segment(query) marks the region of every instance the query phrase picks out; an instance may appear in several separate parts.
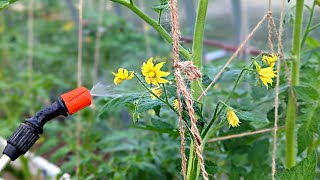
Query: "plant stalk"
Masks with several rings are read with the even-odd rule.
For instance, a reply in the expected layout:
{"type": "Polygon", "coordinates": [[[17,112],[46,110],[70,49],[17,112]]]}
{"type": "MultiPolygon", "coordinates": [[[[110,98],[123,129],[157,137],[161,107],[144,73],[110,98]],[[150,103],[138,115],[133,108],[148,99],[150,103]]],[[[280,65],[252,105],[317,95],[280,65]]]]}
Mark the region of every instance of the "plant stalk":
{"type": "MultiPolygon", "coordinates": [[[[304,4],[304,0],[297,0],[296,3],[296,8],[295,21],[293,35],[293,44],[292,55],[294,58],[292,65],[291,76],[292,86],[296,86],[299,84],[300,64],[301,36],[302,26],[303,10],[304,4]]],[[[287,111],[286,124],[286,168],[290,168],[294,166],[296,161],[295,146],[295,136],[296,114],[296,106],[295,97],[293,97],[291,93],[287,93],[289,94],[287,111]]]]}
{"type": "Polygon", "coordinates": [[[191,137],[190,146],[190,151],[188,160],[187,173],[187,180],[191,179],[195,179],[195,174],[194,176],[195,172],[194,165],[195,160],[194,157],[195,159],[194,142],[192,138],[191,137]]]}
{"type": "MultiPolygon", "coordinates": [[[[198,3],[197,17],[196,18],[194,33],[192,51],[192,61],[195,66],[202,72],[202,62],[203,44],[203,40],[205,23],[208,4],[208,0],[199,0],[198,3]]],[[[200,172],[199,170],[198,172],[199,166],[199,165],[198,161],[194,157],[195,153],[194,152],[195,148],[190,148],[189,160],[188,166],[187,179],[195,179],[199,176],[200,172]],[[196,173],[196,176],[194,176],[194,173],[196,173]]],[[[202,94],[202,82],[193,81],[192,83],[191,81],[191,88],[193,97],[196,99],[202,94]]],[[[195,142],[191,141],[190,147],[194,146],[191,144],[195,142]]]]}
{"type": "MultiPolygon", "coordinates": [[[[203,43],[204,31],[206,16],[208,4],[208,0],[199,0],[198,5],[197,15],[195,25],[193,41],[192,52],[192,61],[195,66],[202,72],[202,63],[203,43]]],[[[201,95],[202,91],[202,82],[200,81],[199,83],[195,81],[194,80],[191,84],[191,88],[193,91],[193,97],[196,99],[201,95]]]]}

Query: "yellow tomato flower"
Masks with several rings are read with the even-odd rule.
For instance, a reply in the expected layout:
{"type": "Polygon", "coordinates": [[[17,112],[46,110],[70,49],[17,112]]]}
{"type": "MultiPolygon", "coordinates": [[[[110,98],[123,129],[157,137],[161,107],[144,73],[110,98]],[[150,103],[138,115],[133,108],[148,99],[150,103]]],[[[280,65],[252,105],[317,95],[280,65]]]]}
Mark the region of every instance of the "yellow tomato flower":
{"type": "MultiPolygon", "coordinates": [[[[156,95],[159,97],[160,97],[162,93],[162,89],[160,88],[152,88],[151,91],[156,95]]],[[[156,99],[158,98],[152,94],[151,95],[151,99],[155,100],[156,99]]]]}
{"type": "Polygon", "coordinates": [[[180,107],[179,108],[179,104],[178,99],[175,99],[173,102],[173,106],[176,111],[178,111],[180,107]]]}
{"type": "Polygon", "coordinates": [[[278,54],[273,54],[273,53],[269,55],[263,55],[262,60],[264,63],[268,64],[269,67],[274,67],[275,63],[278,59],[278,54]]]}
{"type": "Polygon", "coordinates": [[[72,22],[68,22],[63,25],[63,29],[66,33],[67,32],[71,31],[73,27],[73,23],[72,22]]]}
{"type": "Polygon", "coordinates": [[[227,118],[229,125],[229,129],[232,125],[232,127],[236,127],[241,125],[238,123],[242,123],[239,121],[239,119],[233,110],[229,109],[227,113],[227,118]]]}
{"type": "Polygon", "coordinates": [[[117,85],[121,84],[123,80],[129,80],[133,78],[134,76],[134,71],[131,71],[130,74],[130,76],[128,70],[123,68],[119,68],[118,71],[118,73],[116,73],[112,72],[112,73],[115,77],[114,79],[114,83],[117,85]]]}
{"type": "Polygon", "coordinates": [[[141,68],[142,73],[145,78],[145,80],[148,84],[152,84],[156,86],[159,86],[159,83],[168,83],[168,80],[162,78],[167,76],[171,73],[167,72],[165,72],[160,70],[165,62],[161,62],[157,64],[154,65],[152,61],[153,61],[153,58],[151,58],[146,62],[144,62],[141,68]]]}
{"type": "Polygon", "coordinates": [[[271,79],[277,76],[276,73],[278,71],[274,71],[273,67],[261,68],[259,64],[256,62],[254,62],[256,67],[257,72],[259,77],[265,86],[268,88],[268,84],[272,85],[273,80],[271,79]]]}
{"type": "Polygon", "coordinates": [[[4,26],[0,26],[0,33],[4,32],[5,30],[4,26]]]}

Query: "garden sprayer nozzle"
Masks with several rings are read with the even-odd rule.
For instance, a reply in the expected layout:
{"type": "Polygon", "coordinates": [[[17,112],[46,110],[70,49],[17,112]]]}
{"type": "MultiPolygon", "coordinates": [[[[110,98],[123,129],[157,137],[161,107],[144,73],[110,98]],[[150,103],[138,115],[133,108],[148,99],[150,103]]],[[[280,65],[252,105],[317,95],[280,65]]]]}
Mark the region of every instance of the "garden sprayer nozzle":
{"type": "Polygon", "coordinates": [[[82,87],[75,89],[62,95],[61,96],[61,97],[65,104],[67,108],[70,115],[90,105],[92,100],[92,97],[90,93],[86,88],[82,87]]]}
{"type": "MultiPolygon", "coordinates": [[[[65,117],[74,113],[90,105],[92,101],[92,97],[90,93],[87,89],[83,87],[78,88],[73,90],[62,95],[52,104],[48,106],[36,113],[33,117],[26,119],[24,123],[20,125],[7,141],[7,144],[3,152],[3,154],[9,157],[13,161],[17,159],[21,155],[25,154],[32,146],[36,142],[39,137],[39,135],[43,133],[43,127],[46,122],[60,115],[65,116],[65,117]]],[[[0,164],[2,159],[1,157],[0,164]]]]}

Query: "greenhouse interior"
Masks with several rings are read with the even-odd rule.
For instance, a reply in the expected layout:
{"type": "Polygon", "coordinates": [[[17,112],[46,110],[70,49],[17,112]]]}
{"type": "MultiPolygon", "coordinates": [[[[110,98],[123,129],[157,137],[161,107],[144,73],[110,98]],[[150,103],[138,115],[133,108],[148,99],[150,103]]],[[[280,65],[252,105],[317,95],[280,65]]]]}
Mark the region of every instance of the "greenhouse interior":
{"type": "Polygon", "coordinates": [[[0,0],[0,152],[0,180],[105,180],[258,180],[309,180],[320,179],[320,116],[320,18],[320,0],[96,0],[63,0],[59,1],[45,0],[0,0]]]}

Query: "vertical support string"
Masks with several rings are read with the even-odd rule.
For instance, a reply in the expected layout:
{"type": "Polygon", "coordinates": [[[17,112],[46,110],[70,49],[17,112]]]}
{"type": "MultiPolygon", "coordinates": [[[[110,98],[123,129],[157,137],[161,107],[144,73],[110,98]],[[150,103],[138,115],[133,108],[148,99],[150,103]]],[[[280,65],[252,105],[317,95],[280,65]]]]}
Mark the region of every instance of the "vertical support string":
{"type": "Polygon", "coordinates": [[[203,178],[206,180],[208,180],[208,174],[205,169],[205,165],[202,153],[202,139],[196,124],[197,121],[194,115],[195,114],[193,106],[193,101],[191,96],[187,89],[183,79],[178,65],[179,61],[179,30],[178,19],[177,0],[170,0],[170,4],[172,25],[173,49],[174,55],[174,59],[175,75],[177,86],[177,96],[180,108],[179,109],[179,120],[180,128],[181,142],[182,170],[184,179],[186,179],[186,159],[184,149],[184,135],[182,123],[182,115],[181,100],[180,93],[182,93],[185,99],[185,102],[188,110],[188,114],[190,118],[191,122],[191,132],[194,138],[195,148],[203,178]]]}
{"type": "MultiPolygon", "coordinates": [[[[175,68],[175,77],[177,80],[177,96],[178,104],[179,110],[178,108],[179,120],[180,139],[181,147],[180,151],[181,157],[181,163],[182,173],[184,180],[187,180],[186,174],[187,168],[187,159],[185,153],[185,140],[183,123],[182,114],[182,107],[180,89],[178,85],[178,79],[180,83],[182,80],[181,74],[179,68],[175,68]]],[[[173,43],[174,63],[174,65],[177,65],[179,61],[179,51],[178,46],[179,40],[178,31],[178,26],[177,21],[178,23],[177,10],[177,1],[175,0],[170,0],[170,6],[171,10],[170,12],[171,14],[173,43]]]]}
{"type": "Polygon", "coordinates": [[[284,59],[283,47],[282,43],[283,23],[283,18],[284,4],[285,0],[282,0],[282,5],[281,10],[280,21],[278,37],[278,50],[279,58],[280,58],[277,62],[277,75],[276,79],[275,96],[275,112],[274,117],[275,115],[274,123],[273,138],[273,142],[272,161],[272,180],[275,180],[276,168],[276,161],[277,141],[277,137],[278,119],[279,99],[279,92],[280,78],[280,74],[281,68],[280,63],[281,59],[284,59]]]}
{"type": "MultiPolygon", "coordinates": [[[[82,32],[83,19],[82,15],[83,9],[83,1],[81,0],[79,0],[79,17],[78,36],[78,49],[77,68],[77,85],[79,88],[82,84],[82,78],[81,80],[82,74],[82,43],[83,39],[82,32]]],[[[79,179],[80,169],[80,152],[81,141],[80,137],[81,131],[81,116],[79,112],[78,114],[76,124],[76,178],[77,180],[79,179]]]]}
{"type": "Polygon", "coordinates": [[[268,3],[268,14],[267,12],[268,16],[268,41],[269,49],[271,53],[274,53],[274,48],[272,40],[272,31],[273,27],[272,29],[273,22],[272,17],[271,4],[271,0],[269,0],[268,3]]]}

